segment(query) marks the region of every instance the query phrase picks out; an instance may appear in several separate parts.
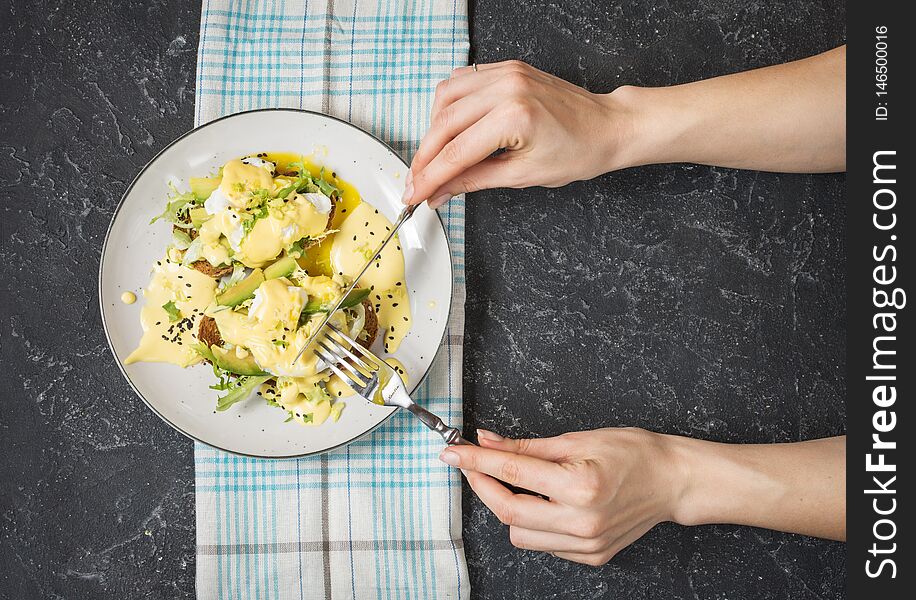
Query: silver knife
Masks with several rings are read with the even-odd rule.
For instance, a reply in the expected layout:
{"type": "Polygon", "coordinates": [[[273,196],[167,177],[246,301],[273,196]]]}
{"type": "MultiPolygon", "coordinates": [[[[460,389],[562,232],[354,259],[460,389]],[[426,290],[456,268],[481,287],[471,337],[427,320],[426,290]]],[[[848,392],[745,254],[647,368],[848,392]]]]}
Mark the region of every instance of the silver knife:
{"type": "Polygon", "coordinates": [[[406,207],[402,210],[391,231],[383,240],[366,264],[362,268],[331,309],[328,310],[319,325],[313,332],[295,358],[292,362],[292,365],[296,363],[317,338],[334,313],[338,310],[349,294],[356,286],[360,279],[375,261],[379,258],[382,251],[395,236],[401,227],[413,214],[419,204],[415,204],[406,207]]]}

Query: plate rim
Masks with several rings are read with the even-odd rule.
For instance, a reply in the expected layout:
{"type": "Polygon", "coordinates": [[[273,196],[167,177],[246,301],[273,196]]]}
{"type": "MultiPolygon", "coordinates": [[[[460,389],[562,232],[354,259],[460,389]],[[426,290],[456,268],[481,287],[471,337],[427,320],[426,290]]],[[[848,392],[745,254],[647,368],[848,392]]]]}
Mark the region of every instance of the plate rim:
{"type": "MultiPolygon", "coordinates": [[[[185,131],[157,152],[137,173],[122,195],[114,209],[106,231],[100,254],[98,273],[98,288],[99,310],[103,329],[109,349],[122,375],[133,391],[151,411],[174,430],[194,441],[223,452],[242,457],[269,460],[290,460],[325,454],[349,445],[373,432],[391,419],[400,409],[396,408],[372,427],[337,445],[318,451],[276,456],[272,456],[248,453],[229,449],[207,442],[188,432],[171,421],[154,406],[138,389],[128,374],[122,361],[114,348],[105,314],[102,284],[102,278],[106,254],[112,229],[126,199],[140,178],[162,155],[179,142],[198,131],[218,122],[244,115],[271,112],[287,112],[311,115],[332,120],[361,132],[380,144],[409,170],[410,166],[398,152],[387,143],[372,133],[346,120],[318,111],[296,108],[273,107],[247,110],[222,116],[185,131]]],[[[446,226],[437,210],[432,210],[444,236],[449,256],[449,279],[451,283],[448,294],[448,303],[445,320],[446,325],[429,365],[423,374],[411,388],[410,393],[415,392],[426,379],[441,351],[448,332],[448,326],[454,299],[454,269],[451,243],[446,226]]]]}

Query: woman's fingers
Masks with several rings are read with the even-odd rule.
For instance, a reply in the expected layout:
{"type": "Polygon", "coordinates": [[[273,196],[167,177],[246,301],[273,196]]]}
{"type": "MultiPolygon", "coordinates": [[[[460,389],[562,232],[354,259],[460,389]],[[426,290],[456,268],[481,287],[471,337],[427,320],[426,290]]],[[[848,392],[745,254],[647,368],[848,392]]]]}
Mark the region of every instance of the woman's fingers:
{"type": "Polygon", "coordinates": [[[442,81],[437,85],[430,117],[432,121],[437,113],[457,100],[464,97],[497,81],[500,75],[497,70],[488,69],[458,76],[454,75],[450,78],[442,81]]]}
{"type": "Polygon", "coordinates": [[[528,456],[470,445],[449,446],[440,454],[440,459],[447,464],[469,471],[475,471],[486,474],[514,486],[540,493],[552,498],[564,498],[576,484],[571,471],[556,463],[528,456]]]}
{"type": "Polygon", "coordinates": [[[495,63],[483,63],[471,65],[467,65],[453,69],[452,73],[450,77],[454,78],[460,76],[476,72],[483,72],[503,68],[509,64],[520,64],[519,61],[502,61],[495,63]]]}
{"type": "Polygon", "coordinates": [[[478,429],[478,440],[481,446],[485,447],[519,454],[523,454],[556,462],[563,462],[569,459],[576,446],[570,443],[568,439],[561,437],[526,439],[513,439],[504,437],[488,430],[478,429]]]}
{"type": "Polygon", "coordinates": [[[522,549],[549,552],[570,552],[588,554],[602,552],[609,543],[603,538],[583,538],[571,535],[521,527],[514,526],[509,529],[510,540],[513,545],[522,549]]]}
{"type": "Polygon", "coordinates": [[[608,552],[592,553],[561,552],[551,552],[555,556],[570,561],[597,567],[607,563],[614,555],[608,552]]]}
{"type": "Polygon", "coordinates": [[[519,71],[523,70],[532,71],[527,65],[519,61],[502,61],[504,62],[477,64],[475,69],[472,64],[454,69],[447,80],[444,80],[437,85],[431,116],[434,116],[436,111],[456,100],[479,88],[499,80],[511,71],[519,71]]]}
{"type": "Polygon", "coordinates": [[[425,168],[419,171],[411,170],[412,180],[405,190],[403,201],[407,204],[416,204],[429,198],[442,186],[472,166],[480,162],[505,145],[504,141],[507,137],[506,123],[498,110],[489,112],[481,119],[443,146],[442,150],[433,158],[425,168]]]}
{"type": "Polygon", "coordinates": [[[621,551],[644,535],[650,529],[654,526],[654,522],[648,521],[643,521],[638,523],[623,534],[615,533],[602,544],[597,550],[589,551],[574,550],[566,551],[558,548],[557,551],[547,550],[560,558],[594,566],[600,566],[609,561],[621,551]]]}
{"type": "Polygon", "coordinates": [[[432,116],[430,128],[424,136],[420,146],[411,163],[411,173],[420,172],[437,156],[444,146],[462,132],[470,127],[496,106],[498,101],[496,94],[487,94],[485,89],[480,92],[474,93],[459,99],[438,111],[432,116]]]}
{"type": "Polygon", "coordinates": [[[488,475],[472,471],[465,471],[465,475],[470,486],[481,500],[497,517],[504,524],[514,527],[564,534],[568,533],[567,526],[572,516],[567,507],[543,499],[539,497],[525,494],[515,494],[498,481],[488,475]]]}
{"type": "Polygon", "coordinates": [[[507,188],[519,187],[523,179],[524,173],[521,169],[522,165],[507,154],[487,158],[479,163],[468,168],[452,179],[444,184],[429,197],[429,206],[434,209],[448,201],[451,197],[461,194],[498,187],[507,188]]]}

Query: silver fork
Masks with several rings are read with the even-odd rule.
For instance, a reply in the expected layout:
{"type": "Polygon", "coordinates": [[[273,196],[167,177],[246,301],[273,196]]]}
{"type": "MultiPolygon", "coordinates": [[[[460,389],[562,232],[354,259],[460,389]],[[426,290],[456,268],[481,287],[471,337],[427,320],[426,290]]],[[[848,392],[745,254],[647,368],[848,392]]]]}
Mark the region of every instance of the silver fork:
{"type": "Polygon", "coordinates": [[[333,325],[327,324],[332,332],[320,338],[314,346],[315,352],[328,364],[330,369],[359,395],[372,403],[377,396],[385,406],[405,408],[415,415],[425,426],[439,434],[448,445],[471,444],[460,435],[460,430],[448,426],[437,416],[414,402],[411,398],[402,379],[395,369],[353,340],[333,325]]]}

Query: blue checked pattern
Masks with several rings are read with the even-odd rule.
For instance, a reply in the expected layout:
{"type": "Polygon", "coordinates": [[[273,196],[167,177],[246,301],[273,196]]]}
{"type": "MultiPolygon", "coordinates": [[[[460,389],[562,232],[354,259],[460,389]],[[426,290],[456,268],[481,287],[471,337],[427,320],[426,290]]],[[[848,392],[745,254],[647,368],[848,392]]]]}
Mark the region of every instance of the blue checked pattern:
{"type": "MultiPolygon", "coordinates": [[[[367,437],[333,453],[307,459],[272,461],[236,457],[200,444],[195,445],[197,532],[197,597],[203,599],[404,599],[469,598],[469,586],[461,536],[460,477],[436,459],[442,443],[403,413],[367,437]]],[[[468,60],[467,6],[459,0],[427,0],[422,2],[309,0],[203,0],[198,59],[196,125],[238,111],[264,107],[295,107],[317,110],[349,120],[385,140],[408,159],[426,128],[436,83],[468,60]]],[[[445,344],[416,399],[458,427],[462,416],[462,344],[464,317],[464,199],[455,200],[439,211],[449,233],[454,268],[453,303],[445,344]]]]}

